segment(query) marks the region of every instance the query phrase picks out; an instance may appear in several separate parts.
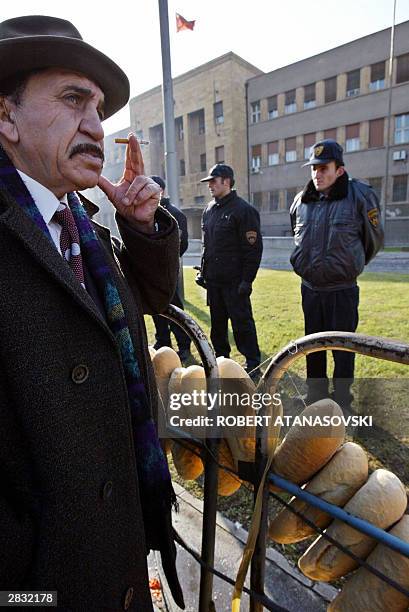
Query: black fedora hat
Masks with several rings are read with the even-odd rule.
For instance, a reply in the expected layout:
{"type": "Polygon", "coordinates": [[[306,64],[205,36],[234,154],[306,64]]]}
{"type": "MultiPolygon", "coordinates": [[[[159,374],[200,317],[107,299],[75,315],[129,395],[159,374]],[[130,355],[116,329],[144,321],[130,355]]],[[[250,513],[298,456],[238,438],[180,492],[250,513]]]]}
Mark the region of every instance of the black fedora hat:
{"type": "Polygon", "coordinates": [[[76,28],[68,21],[60,18],[38,15],[30,15],[9,19],[0,23],[0,83],[17,73],[42,68],[63,68],[84,74],[98,85],[104,93],[105,99],[105,119],[112,115],[126,104],[129,98],[129,81],[124,72],[108,57],[84,41],[76,28]]]}

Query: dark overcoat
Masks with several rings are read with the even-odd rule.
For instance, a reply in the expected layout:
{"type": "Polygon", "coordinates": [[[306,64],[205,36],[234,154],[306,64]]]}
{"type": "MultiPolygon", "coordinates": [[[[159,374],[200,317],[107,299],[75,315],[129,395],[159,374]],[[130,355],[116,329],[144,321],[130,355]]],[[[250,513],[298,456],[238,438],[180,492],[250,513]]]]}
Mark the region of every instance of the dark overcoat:
{"type": "MultiPolygon", "coordinates": [[[[17,589],[58,590],[59,609],[91,611],[131,609],[141,611],[152,610],[147,586],[146,551],[125,377],[117,344],[103,317],[88,293],[83,290],[67,265],[49,240],[6,191],[0,191],[0,584],[0,590],[17,589]]],[[[176,223],[167,213],[160,211],[162,232],[151,238],[133,230],[125,223],[119,223],[123,242],[118,258],[114,254],[108,229],[93,224],[105,248],[123,304],[147,391],[152,405],[156,405],[156,388],[148,354],[143,312],[151,314],[164,310],[174,292],[177,278],[179,238],[176,223]]]]}

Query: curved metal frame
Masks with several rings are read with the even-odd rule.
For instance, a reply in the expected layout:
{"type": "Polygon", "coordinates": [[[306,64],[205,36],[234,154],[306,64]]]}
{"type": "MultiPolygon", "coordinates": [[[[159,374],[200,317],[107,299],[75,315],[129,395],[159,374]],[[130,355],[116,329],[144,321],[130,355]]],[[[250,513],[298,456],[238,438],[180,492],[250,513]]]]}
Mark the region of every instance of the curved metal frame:
{"type": "MultiPolygon", "coordinates": [[[[409,345],[388,339],[347,332],[322,332],[303,337],[290,343],[274,356],[262,378],[265,385],[274,393],[281,379],[294,362],[310,353],[326,350],[339,350],[353,352],[380,359],[409,365],[409,345]]],[[[208,612],[215,609],[212,599],[213,575],[205,566],[213,568],[216,525],[218,468],[216,461],[218,454],[218,440],[208,439],[204,445],[199,442],[202,451],[206,451],[205,466],[203,527],[201,557],[203,561],[201,573],[199,603],[199,612],[208,612]]],[[[409,557],[409,545],[397,538],[363,520],[359,519],[307,492],[293,484],[271,473],[268,479],[294,495],[307,500],[310,504],[320,507],[333,517],[344,521],[404,555],[409,557]]],[[[207,378],[214,379],[218,376],[217,362],[213,351],[203,331],[195,321],[181,309],[171,305],[163,316],[175,322],[187,333],[194,343],[200,355],[207,378]]],[[[268,481],[263,483],[263,509],[256,547],[252,560],[250,589],[264,596],[264,575],[267,533],[268,507],[268,481]]],[[[258,476],[255,488],[255,496],[261,483],[261,478],[267,459],[262,443],[257,439],[256,472],[258,476]]],[[[262,612],[262,604],[250,597],[250,612],[262,612]]]]}

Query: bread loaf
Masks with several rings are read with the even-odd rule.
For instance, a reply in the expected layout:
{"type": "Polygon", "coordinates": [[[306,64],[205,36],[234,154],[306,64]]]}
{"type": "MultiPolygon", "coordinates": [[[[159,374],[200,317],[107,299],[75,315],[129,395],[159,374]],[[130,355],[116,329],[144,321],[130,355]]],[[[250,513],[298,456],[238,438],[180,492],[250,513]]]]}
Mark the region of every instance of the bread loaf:
{"type": "Polygon", "coordinates": [[[168,401],[168,385],[171,374],[175,368],[181,368],[182,364],[178,355],[172,348],[164,346],[157,350],[152,359],[152,362],[159,394],[159,401],[165,410],[167,409],[168,401]]]}
{"type": "MultiPolygon", "coordinates": [[[[405,612],[409,606],[409,598],[364,568],[360,568],[345,584],[341,591],[328,607],[329,612],[381,612],[389,611],[394,612],[405,612]]],[[[409,559],[385,546],[379,543],[366,560],[370,565],[409,591],[409,559]]],[[[397,524],[390,530],[391,534],[409,543],[409,517],[406,513],[397,524]]]]}
{"type": "MultiPolygon", "coordinates": [[[[219,468],[218,475],[218,494],[222,496],[229,496],[236,492],[241,487],[241,482],[239,478],[222,468],[219,468]]],[[[219,448],[219,461],[220,465],[225,466],[233,470],[235,469],[234,462],[231,452],[226,440],[222,439],[219,448]]]]}
{"type": "MultiPolygon", "coordinates": [[[[276,452],[273,460],[272,471],[295,484],[304,484],[325,465],[344,441],[345,433],[345,427],[342,420],[339,425],[300,425],[296,424],[291,427],[276,452]]],[[[324,417],[343,417],[342,409],[332,399],[323,399],[307,407],[298,415],[301,419],[309,417],[314,424],[314,419],[322,421],[324,417]]]]}
{"type": "Polygon", "coordinates": [[[192,444],[187,442],[184,439],[183,444],[175,441],[174,442],[171,450],[173,462],[178,473],[184,480],[194,480],[200,476],[203,473],[204,467],[203,463],[199,455],[199,449],[195,448],[192,444]]]}
{"type": "MultiPolygon", "coordinates": [[[[257,416],[257,412],[254,408],[253,400],[257,391],[254,383],[242,366],[230,359],[218,356],[217,360],[219,371],[219,376],[221,380],[220,385],[225,397],[230,393],[239,395],[239,402],[234,405],[226,405],[221,407],[222,414],[227,415],[257,416]]],[[[242,426],[237,428],[237,435],[233,437],[229,428],[226,436],[233,458],[236,472],[237,471],[239,462],[254,462],[256,443],[256,432],[257,428],[256,424],[250,424],[246,427],[242,426]]],[[[276,441],[277,435],[276,428],[270,427],[268,434],[269,438],[269,445],[276,441]]],[[[265,414],[271,414],[271,407],[267,407],[265,414]]],[[[281,415],[281,405],[278,413],[281,415]]]]}
{"type": "MultiPolygon", "coordinates": [[[[341,507],[351,498],[366,481],[368,477],[368,460],[365,452],[359,445],[352,442],[348,442],[338,449],[330,460],[311,480],[305,487],[305,491],[315,495],[328,502],[341,507]]],[[[299,517],[292,512],[288,508],[284,508],[269,524],[269,537],[274,541],[285,544],[298,542],[316,534],[315,530],[299,517]]],[[[304,501],[293,497],[289,505],[304,515],[308,519],[321,528],[327,527],[332,520],[330,515],[304,501]]]]}
{"type": "MultiPolygon", "coordinates": [[[[198,456],[199,450],[194,446],[185,441],[181,444],[174,440],[172,447],[172,456],[175,467],[179,475],[186,480],[193,480],[200,476],[203,472],[204,466],[200,456],[198,456]]],[[[192,365],[187,368],[179,367],[173,370],[169,380],[168,391],[169,398],[173,394],[178,394],[191,393],[193,389],[199,390],[205,388],[205,375],[203,367],[192,365]]],[[[180,401],[180,407],[178,411],[178,416],[185,418],[191,418],[206,413],[206,403],[195,406],[184,405],[180,401]]]]}
{"type": "MultiPolygon", "coordinates": [[[[344,510],[385,530],[400,519],[404,513],[407,505],[407,498],[405,488],[396,475],[384,469],[378,469],[372,473],[367,482],[356,493],[345,506],[344,510]]],[[[337,579],[355,569],[359,565],[355,561],[321,536],[319,536],[298,561],[299,568],[306,576],[314,580],[328,581],[337,579]]],[[[376,540],[360,532],[339,520],[334,520],[325,532],[364,560],[376,545],[376,540]]]]}

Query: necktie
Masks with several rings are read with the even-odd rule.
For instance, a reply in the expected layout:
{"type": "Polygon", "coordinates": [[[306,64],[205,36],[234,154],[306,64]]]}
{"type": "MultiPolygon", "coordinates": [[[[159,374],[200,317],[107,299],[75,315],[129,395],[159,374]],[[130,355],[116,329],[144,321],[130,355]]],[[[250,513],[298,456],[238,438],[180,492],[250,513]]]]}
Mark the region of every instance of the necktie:
{"type": "Polygon", "coordinates": [[[54,218],[59,225],[61,225],[60,246],[63,258],[67,261],[75,276],[85,289],[83,266],[80,248],[80,244],[79,233],[72,213],[69,207],[61,202],[59,209],[54,213],[54,218]]]}

